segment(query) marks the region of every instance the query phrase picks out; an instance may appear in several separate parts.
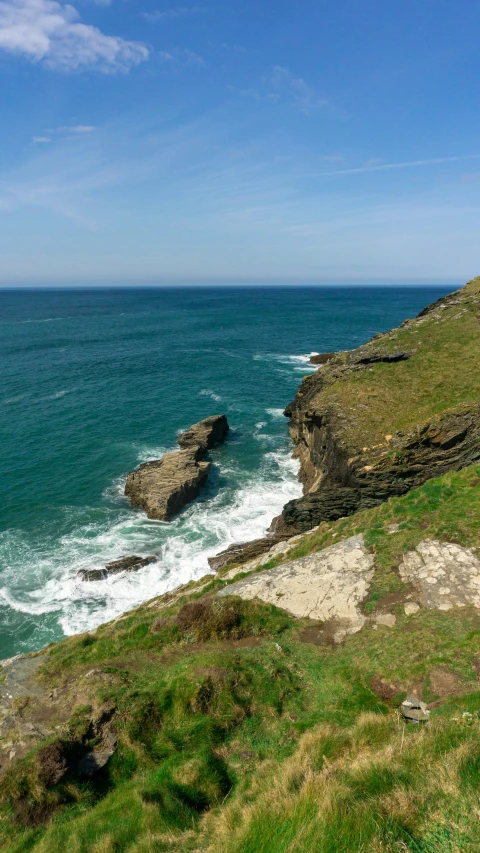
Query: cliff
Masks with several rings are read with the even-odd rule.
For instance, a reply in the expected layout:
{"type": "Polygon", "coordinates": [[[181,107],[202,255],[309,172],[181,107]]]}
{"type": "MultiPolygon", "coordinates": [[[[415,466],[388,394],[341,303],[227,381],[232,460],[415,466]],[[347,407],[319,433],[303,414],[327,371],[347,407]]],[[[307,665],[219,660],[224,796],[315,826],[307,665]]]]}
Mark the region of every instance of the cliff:
{"type": "Polygon", "coordinates": [[[290,431],[301,466],[300,476],[305,492],[304,497],[287,504],[275,527],[277,532],[292,533],[310,529],[322,521],[340,518],[403,494],[432,478],[452,470],[458,470],[480,459],[480,372],[478,368],[480,329],[480,278],[476,278],[460,290],[424,309],[416,319],[406,321],[398,328],[377,336],[356,350],[331,354],[314,375],[305,377],[294,400],[284,411],[290,419],[290,431]]]}

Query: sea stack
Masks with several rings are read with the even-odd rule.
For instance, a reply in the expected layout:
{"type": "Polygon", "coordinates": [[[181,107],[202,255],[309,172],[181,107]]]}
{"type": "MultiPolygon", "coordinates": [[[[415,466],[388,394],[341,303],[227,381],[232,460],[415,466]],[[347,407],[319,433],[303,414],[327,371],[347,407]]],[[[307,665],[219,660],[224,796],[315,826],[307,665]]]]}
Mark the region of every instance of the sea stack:
{"type": "Polygon", "coordinates": [[[206,452],[216,444],[223,442],[229,430],[226,416],[222,414],[209,417],[195,424],[179,436],[178,440],[181,450],[167,453],[161,459],[141,464],[135,471],[128,473],[124,494],[130,499],[131,504],[144,510],[150,519],[169,521],[188,503],[197,497],[201,487],[205,484],[212,464],[204,459],[206,452]]]}

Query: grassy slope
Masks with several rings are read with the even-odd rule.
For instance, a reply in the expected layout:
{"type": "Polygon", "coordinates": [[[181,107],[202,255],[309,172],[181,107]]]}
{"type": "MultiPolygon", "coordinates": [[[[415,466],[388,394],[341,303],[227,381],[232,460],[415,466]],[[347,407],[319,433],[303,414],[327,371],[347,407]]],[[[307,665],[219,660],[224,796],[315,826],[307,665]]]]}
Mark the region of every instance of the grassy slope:
{"type": "MultiPolygon", "coordinates": [[[[352,373],[322,390],[318,398],[320,410],[330,410],[340,413],[341,433],[339,438],[352,454],[358,453],[362,448],[384,443],[385,435],[400,432],[407,432],[437,415],[480,399],[480,372],[478,368],[478,355],[480,331],[480,278],[476,278],[455,295],[456,303],[413,320],[372,342],[370,348],[386,353],[404,349],[413,353],[408,360],[393,365],[380,363],[374,365],[367,371],[352,373]]],[[[310,405],[315,408],[314,399],[310,405]]]]}
{"type": "MultiPolygon", "coordinates": [[[[155,853],[159,851],[210,851],[214,853],[340,853],[394,851],[449,853],[480,850],[480,616],[472,608],[448,612],[422,611],[407,618],[399,607],[395,628],[366,628],[337,647],[324,642],[314,628],[285,616],[281,611],[253,602],[237,603],[230,615],[215,608],[231,606],[229,598],[209,608],[197,622],[177,616],[187,599],[200,601],[225,582],[217,578],[201,590],[194,583],[179,601],[142,607],[91,635],[72,638],[52,647],[42,678],[49,687],[67,691],[70,684],[84,684],[92,705],[115,705],[118,747],[105,772],[88,783],[68,776],[47,788],[41,779],[42,758],[33,753],[6,777],[2,787],[0,842],[6,853],[71,853],[155,853]],[[396,709],[405,691],[415,686],[427,701],[438,701],[428,727],[404,725],[396,709]],[[32,826],[19,826],[18,798],[35,815],[42,804],[52,815],[49,823],[32,826]]],[[[401,554],[427,536],[480,547],[480,465],[465,470],[428,483],[408,495],[348,519],[325,525],[297,546],[298,556],[363,530],[376,555],[377,569],[368,608],[374,609],[381,597],[403,588],[395,568],[401,554]],[[391,522],[400,524],[397,534],[387,533],[391,522]]],[[[83,706],[70,722],[69,735],[82,729],[90,711],[83,706]]]]}

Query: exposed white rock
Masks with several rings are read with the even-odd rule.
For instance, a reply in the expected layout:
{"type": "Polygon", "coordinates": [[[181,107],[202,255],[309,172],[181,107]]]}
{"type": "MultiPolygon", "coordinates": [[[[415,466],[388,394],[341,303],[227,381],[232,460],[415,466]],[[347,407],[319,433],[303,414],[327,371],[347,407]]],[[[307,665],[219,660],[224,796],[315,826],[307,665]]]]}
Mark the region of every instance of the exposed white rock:
{"type": "Polygon", "coordinates": [[[394,627],[396,623],[396,618],[394,614],[388,613],[381,613],[376,616],[376,624],[387,627],[394,627]]]}
{"type": "Polygon", "coordinates": [[[399,569],[402,580],[413,583],[418,591],[421,604],[430,609],[448,610],[456,606],[473,605],[480,608],[480,561],[473,550],[455,544],[442,542],[435,540],[422,540],[415,550],[403,556],[399,569]]]}
{"type": "Polygon", "coordinates": [[[258,599],[278,606],[297,617],[305,617],[320,621],[334,620],[338,628],[333,638],[339,642],[346,634],[358,632],[367,621],[359,609],[359,605],[366,598],[374,572],[374,559],[364,546],[363,535],[355,536],[312,554],[251,576],[235,583],[222,590],[219,595],[238,595],[245,599],[258,599]]]}
{"type": "Polygon", "coordinates": [[[413,602],[407,602],[404,606],[404,610],[406,615],[412,615],[418,612],[420,609],[419,605],[413,602]]]}

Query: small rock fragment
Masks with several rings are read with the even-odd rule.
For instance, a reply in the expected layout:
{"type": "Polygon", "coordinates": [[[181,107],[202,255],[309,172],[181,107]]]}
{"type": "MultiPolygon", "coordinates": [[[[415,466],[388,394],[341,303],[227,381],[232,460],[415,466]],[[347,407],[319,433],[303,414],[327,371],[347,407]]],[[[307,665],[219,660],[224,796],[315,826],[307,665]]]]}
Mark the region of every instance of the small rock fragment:
{"type": "Polygon", "coordinates": [[[400,706],[400,710],[404,718],[416,723],[430,720],[429,719],[429,711],[426,704],[416,697],[407,694],[407,696],[400,706]]]}

